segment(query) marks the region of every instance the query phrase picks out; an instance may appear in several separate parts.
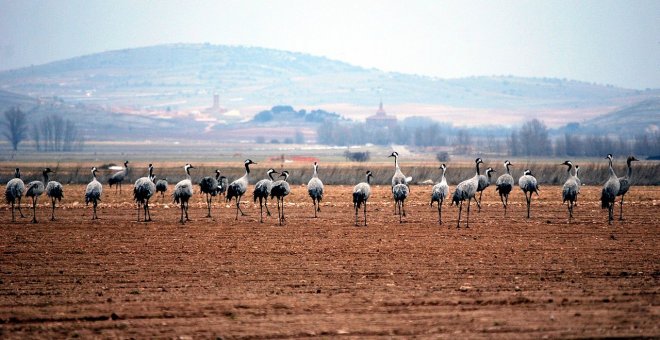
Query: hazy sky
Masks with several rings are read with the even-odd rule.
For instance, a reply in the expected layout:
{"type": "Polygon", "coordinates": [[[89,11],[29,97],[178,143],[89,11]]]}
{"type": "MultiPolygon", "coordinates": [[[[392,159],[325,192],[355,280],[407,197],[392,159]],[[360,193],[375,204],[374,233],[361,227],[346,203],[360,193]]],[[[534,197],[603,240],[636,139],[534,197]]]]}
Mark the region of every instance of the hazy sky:
{"type": "Polygon", "coordinates": [[[660,88],[660,1],[612,1],[592,0],[570,1],[441,1],[437,0],[373,1],[356,0],[342,1],[291,0],[273,1],[158,1],[110,0],[50,1],[0,0],[0,69],[9,69],[103,51],[168,43],[207,43],[255,46],[302,52],[383,70],[450,78],[478,75],[508,75],[568,78],[632,88],[660,88]]]}

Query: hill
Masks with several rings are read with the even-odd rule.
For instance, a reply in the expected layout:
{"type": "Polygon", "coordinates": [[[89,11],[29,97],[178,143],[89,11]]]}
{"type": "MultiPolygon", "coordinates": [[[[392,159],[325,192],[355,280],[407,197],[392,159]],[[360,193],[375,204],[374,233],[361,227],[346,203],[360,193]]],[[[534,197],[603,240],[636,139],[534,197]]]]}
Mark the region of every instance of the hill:
{"type": "MultiPolygon", "coordinates": [[[[640,91],[562,79],[506,77],[500,76],[445,79],[367,69],[321,57],[263,48],[201,44],[172,44],[104,52],[21,69],[0,72],[0,83],[5,90],[37,97],[58,97],[68,101],[91,103],[124,110],[204,111],[212,105],[212,94],[218,92],[222,107],[239,111],[240,119],[246,119],[266,108],[280,104],[328,109],[350,117],[363,118],[373,112],[381,96],[392,113],[403,115],[425,115],[440,119],[450,119],[465,123],[480,124],[486,119],[493,123],[492,113],[497,113],[501,123],[516,123],[534,115],[548,116],[549,121],[556,112],[560,121],[576,112],[587,118],[626,105],[660,95],[660,90],[640,91]],[[465,115],[465,107],[473,115],[465,115]]],[[[211,112],[203,118],[220,121],[232,118],[211,112]]]]}
{"type": "Polygon", "coordinates": [[[603,133],[618,134],[632,136],[645,133],[660,133],[660,98],[654,98],[639,102],[633,105],[596,117],[585,122],[582,127],[583,130],[595,133],[603,133]]]}

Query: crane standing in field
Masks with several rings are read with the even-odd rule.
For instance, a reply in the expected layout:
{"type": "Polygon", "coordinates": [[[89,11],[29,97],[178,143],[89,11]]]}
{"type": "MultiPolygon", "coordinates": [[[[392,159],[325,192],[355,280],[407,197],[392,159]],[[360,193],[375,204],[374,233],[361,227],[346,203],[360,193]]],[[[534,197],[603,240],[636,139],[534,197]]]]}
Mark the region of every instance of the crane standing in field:
{"type": "Polygon", "coordinates": [[[144,222],[152,221],[150,216],[149,203],[150,198],[155,194],[156,190],[156,186],[153,181],[155,177],[154,178],[153,171],[153,165],[150,163],[148,167],[149,173],[148,177],[142,177],[135,181],[133,192],[135,200],[137,204],[137,220],[139,223],[140,208],[143,207],[144,211],[144,222]]]}
{"type": "Polygon", "coordinates": [[[51,216],[51,220],[54,221],[55,219],[55,214],[56,200],[61,202],[61,200],[64,196],[63,190],[63,186],[59,182],[55,181],[49,181],[48,177],[48,173],[54,173],[56,172],[50,171],[50,167],[45,169],[49,171],[44,171],[44,183],[46,183],[45,190],[47,197],[51,198],[52,209],[51,216]]]}
{"type": "Polygon", "coordinates": [[[602,209],[608,209],[608,223],[611,225],[614,219],[614,215],[613,211],[616,197],[620,189],[620,182],[614,171],[612,164],[613,160],[613,156],[609,153],[606,158],[609,160],[609,177],[602,189],[601,200],[601,205],[602,209]]]}
{"type": "Polygon", "coordinates": [[[364,205],[364,226],[367,226],[367,202],[369,198],[371,193],[370,182],[371,177],[373,177],[371,171],[366,171],[366,182],[362,182],[356,185],[353,190],[353,201],[355,212],[355,226],[358,226],[358,212],[361,206],[364,205]]]}
{"type": "Polygon", "coordinates": [[[289,172],[285,170],[281,173],[280,177],[284,177],[284,180],[279,180],[273,183],[271,191],[271,199],[275,196],[277,200],[278,214],[278,219],[280,226],[285,219],[284,208],[284,199],[290,192],[290,187],[287,181],[289,176],[289,172]]]}
{"type": "Polygon", "coordinates": [[[561,164],[569,166],[567,171],[568,177],[562,188],[562,203],[566,203],[568,200],[569,222],[570,223],[573,216],[574,203],[577,199],[577,197],[579,190],[579,186],[575,176],[571,172],[573,164],[568,160],[561,164]]]}
{"type": "Polygon", "coordinates": [[[526,169],[523,174],[519,179],[518,183],[525,196],[526,201],[527,205],[527,218],[530,219],[530,211],[532,196],[533,193],[536,193],[539,197],[539,188],[538,183],[535,177],[534,177],[529,169],[526,169]]]}
{"type": "Polygon", "coordinates": [[[199,184],[201,192],[205,194],[206,201],[207,205],[207,216],[205,217],[212,218],[211,214],[212,198],[216,196],[219,192],[219,188],[220,170],[216,168],[215,173],[215,178],[210,176],[206,176],[201,180],[199,184]]]}
{"type": "Polygon", "coordinates": [[[628,191],[631,185],[632,179],[632,166],[631,162],[639,160],[633,156],[629,156],[627,159],[627,172],[626,176],[618,178],[620,183],[620,187],[617,196],[621,196],[620,207],[620,216],[619,220],[623,220],[623,212],[624,196],[628,191]]]}
{"type": "Polygon", "coordinates": [[[399,215],[400,223],[402,223],[402,216],[406,217],[405,209],[404,205],[405,201],[409,194],[409,189],[407,185],[403,184],[397,184],[392,189],[396,207],[399,215]]]}
{"type": "Polygon", "coordinates": [[[245,216],[240,207],[240,200],[247,190],[249,183],[249,174],[250,172],[249,165],[254,164],[258,164],[247,158],[244,163],[246,171],[244,175],[240,178],[234,181],[228,186],[227,191],[226,199],[229,203],[235,196],[236,200],[236,216],[235,220],[238,220],[238,214],[240,211],[241,216],[245,216]]]}
{"type": "Polygon", "coordinates": [[[318,165],[315,161],[313,165],[314,169],[314,172],[312,177],[308,183],[307,188],[309,196],[312,198],[314,207],[314,217],[317,218],[317,213],[320,212],[320,203],[323,198],[324,186],[322,182],[318,177],[318,165]]]}
{"type": "Polygon", "coordinates": [[[25,217],[21,210],[21,200],[23,195],[25,191],[25,183],[19,178],[21,177],[19,168],[15,168],[15,178],[11,179],[6,185],[5,198],[7,202],[11,204],[12,218],[12,222],[15,222],[15,218],[14,207],[17,202],[19,212],[21,217],[25,217]]]}
{"type": "MultiPolygon", "coordinates": [[[[395,172],[392,178],[392,191],[397,184],[402,184],[406,185],[410,182],[412,181],[412,177],[406,177],[402,172],[400,169],[398,161],[399,154],[395,151],[394,151],[387,157],[394,157],[395,163],[395,172]]],[[[397,213],[397,204],[395,200],[395,216],[397,213]]]]}
{"type": "Polygon", "coordinates": [[[112,175],[108,180],[108,182],[111,189],[113,185],[116,185],[116,190],[117,192],[117,187],[118,185],[119,191],[120,194],[121,192],[121,187],[122,183],[128,174],[129,169],[128,166],[129,162],[127,159],[124,163],[124,168],[118,172],[112,175]]]}
{"type": "MultiPolygon", "coordinates": [[[[36,180],[28,183],[26,187],[26,192],[25,197],[32,197],[33,207],[33,216],[32,223],[37,223],[36,214],[36,207],[37,201],[40,195],[42,195],[45,191],[45,186],[43,182],[36,180]]],[[[51,168],[46,168],[42,173],[45,181],[47,181],[48,177],[47,173],[51,172],[51,168]]]]}
{"type": "Polygon", "coordinates": [[[504,216],[506,217],[508,202],[508,197],[515,183],[513,178],[510,172],[510,168],[509,167],[514,165],[508,160],[503,163],[507,172],[499,177],[496,182],[496,191],[498,192],[504,208],[504,216]]]}
{"type": "Polygon", "coordinates": [[[161,197],[164,201],[164,194],[168,189],[168,185],[167,178],[163,178],[156,181],[156,192],[159,193],[160,191],[161,195],[161,197]]]}
{"type": "Polygon", "coordinates": [[[96,167],[93,167],[91,172],[93,177],[92,181],[87,185],[85,193],[85,202],[87,206],[91,201],[93,204],[93,213],[92,220],[98,219],[97,212],[97,207],[98,203],[101,199],[102,191],[102,184],[97,180],[96,175],[98,171],[96,167]]]}
{"type": "Polygon", "coordinates": [[[475,161],[477,170],[476,174],[472,178],[465,180],[458,184],[455,190],[453,195],[451,204],[455,204],[459,207],[459,211],[457,224],[457,228],[460,228],[460,222],[462,209],[462,205],[464,200],[468,200],[467,219],[466,224],[466,228],[469,228],[469,223],[470,203],[473,198],[479,207],[480,203],[476,200],[475,196],[477,191],[479,179],[479,164],[484,162],[478,157],[475,161]]]}
{"type": "Polygon", "coordinates": [[[430,206],[432,207],[434,202],[437,202],[438,210],[438,223],[442,225],[442,217],[441,219],[442,211],[442,206],[445,198],[449,197],[449,189],[445,175],[447,167],[444,163],[439,167],[442,171],[442,176],[440,182],[434,185],[432,189],[430,206]]]}
{"type": "Polygon", "coordinates": [[[486,169],[486,175],[480,175],[479,177],[479,181],[477,190],[480,194],[478,201],[478,212],[480,212],[483,192],[490,185],[492,174],[490,173],[497,172],[491,167],[490,167],[486,169]]]}
{"type": "Polygon", "coordinates": [[[266,206],[267,216],[272,216],[267,205],[267,201],[272,189],[274,180],[272,176],[273,174],[278,172],[271,168],[267,170],[267,174],[269,178],[263,179],[257,182],[254,189],[253,193],[253,197],[255,204],[257,199],[259,199],[260,211],[260,223],[263,223],[263,207],[266,206]]]}
{"type": "Polygon", "coordinates": [[[191,164],[187,164],[183,167],[186,174],[186,178],[178,182],[174,188],[173,197],[175,203],[180,204],[181,210],[181,214],[180,223],[184,225],[186,221],[190,221],[188,214],[189,201],[193,194],[193,187],[189,170],[195,168],[191,164]],[[184,212],[185,213],[185,222],[184,220],[184,212]]]}

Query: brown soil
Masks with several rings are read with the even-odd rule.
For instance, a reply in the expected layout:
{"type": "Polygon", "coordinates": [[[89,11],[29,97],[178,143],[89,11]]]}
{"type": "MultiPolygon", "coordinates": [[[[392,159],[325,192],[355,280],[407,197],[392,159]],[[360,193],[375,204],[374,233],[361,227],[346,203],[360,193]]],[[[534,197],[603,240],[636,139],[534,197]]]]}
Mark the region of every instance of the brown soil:
{"type": "Polygon", "coordinates": [[[196,193],[190,212],[193,221],[183,226],[178,223],[179,211],[169,200],[153,202],[151,223],[135,222],[135,207],[129,199],[130,185],[126,185],[121,196],[106,188],[97,221],[90,221],[90,211],[82,201],[84,186],[65,186],[66,198],[53,223],[44,196],[37,210],[39,224],[29,224],[29,216],[13,223],[7,204],[0,209],[0,338],[70,337],[201,338],[344,336],[354,337],[393,336],[510,338],[640,336],[660,337],[660,229],[659,188],[634,186],[626,199],[625,220],[608,227],[605,211],[600,209],[599,188],[584,186],[573,224],[568,224],[566,206],[560,203],[560,187],[543,187],[539,200],[534,196],[531,219],[525,219],[522,192],[515,190],[507,219],[492,187],[487,189],[481,214],[472,209],[470,229],[456,228],[457,207],[443,206],[443,226],[437,225],[437,210],[428,206],[430,187],[414,186],[406,207],[408,214],[401,225],[394,215],[388,187],[375,187],[368,208],[369,227],[355,227],[350,186],[326,186],[326,195],[319,218],[314,220],[311,202],[303,186],[296,186],[286,203],[287,222],[280,228],[273,216],[258,224],[258,208],[245,204],[246,215],[234,221],[234,210],[222,203],[213,207],[214,221],[207,218],[202,196],[196,193]]]}

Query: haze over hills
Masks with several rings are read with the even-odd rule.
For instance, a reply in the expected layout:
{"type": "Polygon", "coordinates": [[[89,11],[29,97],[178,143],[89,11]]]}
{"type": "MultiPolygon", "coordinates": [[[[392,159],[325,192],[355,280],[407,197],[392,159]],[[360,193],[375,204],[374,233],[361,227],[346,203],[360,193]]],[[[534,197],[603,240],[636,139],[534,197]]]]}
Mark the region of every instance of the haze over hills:
{"type": "Polygon", "coordinates": [[[0,86],[4,90],[35,97],[57,97],[69,102],[82,102],[100,105],[108,110],[138,113],[162,111],[164,115],[203,111],[212,105],[212,95],[218,92],[223,112],[207,112],[201,119],[210,121],[245,120],[263,109],[282,104],[311,109],[318,108],[336,112],[351,118],[361,119],[373,113],[381,97],[389,112],[401,117],[419,115],[471,125],[483,123],[516,124],[533,117],[541,117],[551,125],[561,125],[572,119],[582,121],[643,100],[660,96],[660,89],[641,91],[560,79],[507,77],[502,76],[444,79],[367,69],[328,59],[304,54],[262,48],[200,44],[173,44],[105,52],[0,73],[0,86]]]}

